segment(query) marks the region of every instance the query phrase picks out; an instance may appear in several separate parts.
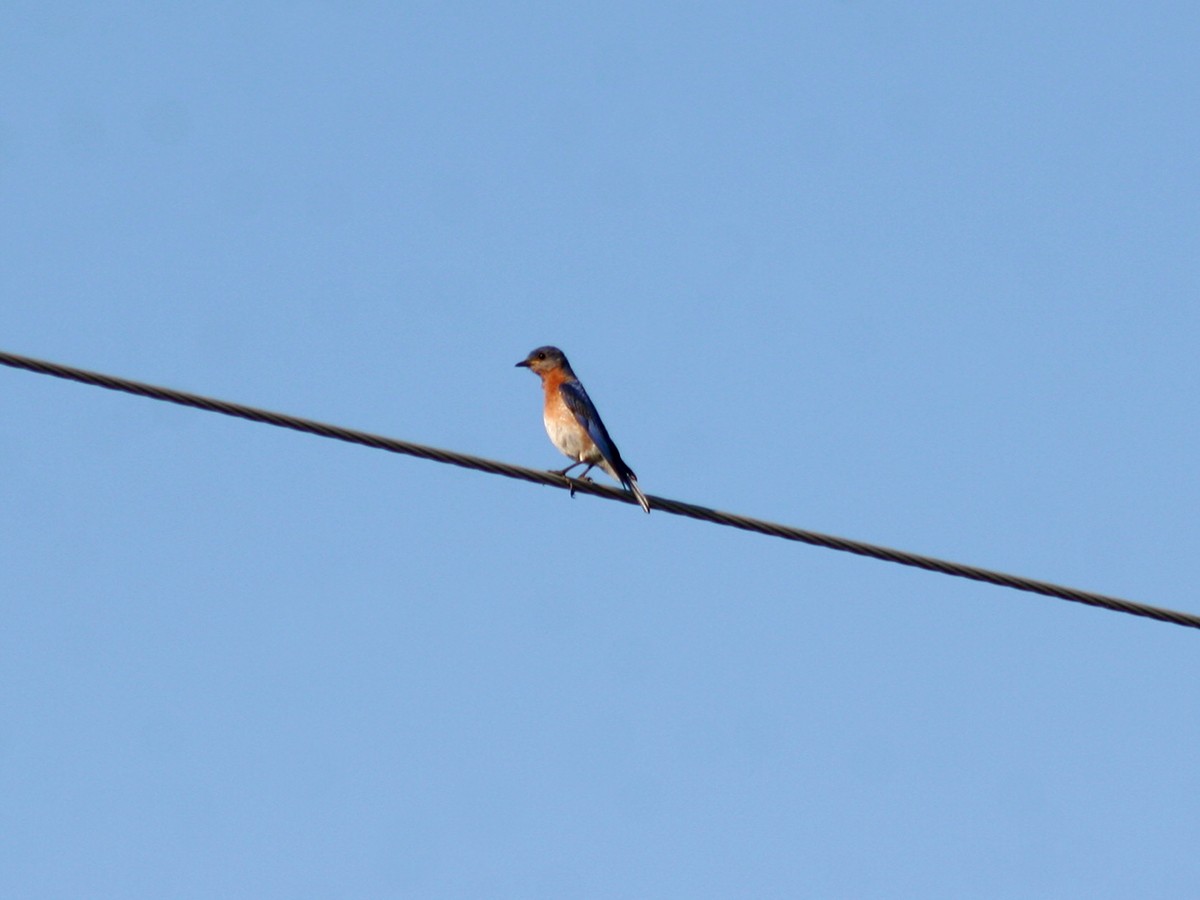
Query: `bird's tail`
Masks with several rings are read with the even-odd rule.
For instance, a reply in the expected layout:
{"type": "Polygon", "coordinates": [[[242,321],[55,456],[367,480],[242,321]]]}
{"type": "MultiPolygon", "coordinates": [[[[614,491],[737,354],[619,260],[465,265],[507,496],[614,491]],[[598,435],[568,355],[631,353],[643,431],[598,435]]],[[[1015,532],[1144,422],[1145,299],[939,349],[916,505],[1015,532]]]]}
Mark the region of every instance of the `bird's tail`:
{"type": "Polygon", "coordinates": [[[640,488],[632,471],[627,471],[627,478],[624,479],[625,485],[633,494],[645,512],[650,514],[650,506],[647,497],[640,488]]]}
{"type": "Polygon", "coordinates": [[[644,511],[649,515],[650,509],[649,501],[638,485],[636,475],[617,454],[615,459],[603,458],[598,464],[625,488],[631,492],[644,511]]]}

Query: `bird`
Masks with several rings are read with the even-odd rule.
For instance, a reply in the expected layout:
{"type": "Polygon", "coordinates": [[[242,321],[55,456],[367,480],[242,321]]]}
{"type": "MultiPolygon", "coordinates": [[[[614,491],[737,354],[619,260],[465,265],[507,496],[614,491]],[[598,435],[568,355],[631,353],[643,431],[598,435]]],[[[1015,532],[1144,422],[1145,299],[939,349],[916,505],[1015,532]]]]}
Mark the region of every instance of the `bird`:
{"type": "Polygon", "coordinates": [[[555,346],[542,346],[530,352],[516,367],[528,368],[541,378],[544,394],[544,426],[553,445],[574,462],[564,469],[554,472],[564,476],[579,465],[587,465],[580,478],[584,479],[594,466],[598,466],[631,492],[646,513],[650,512],[649,501],[638,485],[636,475],[624,461],[587,393],[573,371],[564,353],[555,346]]]}

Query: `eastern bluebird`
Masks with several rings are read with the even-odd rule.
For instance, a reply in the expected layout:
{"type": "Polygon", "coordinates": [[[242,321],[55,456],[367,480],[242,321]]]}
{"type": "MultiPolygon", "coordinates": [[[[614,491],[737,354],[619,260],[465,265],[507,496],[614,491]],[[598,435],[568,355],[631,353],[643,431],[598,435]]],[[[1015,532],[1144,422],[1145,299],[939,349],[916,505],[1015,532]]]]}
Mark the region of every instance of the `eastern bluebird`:
{"type": "Polygon", "coordinates": [[[576,462],[557,473],[563,475],[580,465],[586,465],[582,478],[597,465],[631,491],[646,513],[650,512],[649,502],[639,487],[634,472],[626,465],[594,406],[561,350],[552,346],[543,346],[534,350],[515,366],[528,368],[541,377],[544,393],[544,424],[551,441],[563,453],[576,462]]]}

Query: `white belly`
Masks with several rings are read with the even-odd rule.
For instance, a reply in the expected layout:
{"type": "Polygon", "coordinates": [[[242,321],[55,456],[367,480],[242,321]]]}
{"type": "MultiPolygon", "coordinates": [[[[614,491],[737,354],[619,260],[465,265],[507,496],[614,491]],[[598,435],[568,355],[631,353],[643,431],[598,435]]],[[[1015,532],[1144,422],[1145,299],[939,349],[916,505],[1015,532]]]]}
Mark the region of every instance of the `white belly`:
{"type": "Polygon", "coordinates": [[[595,445],[575,423],[567,424],[558,417],[547,415],[544,419],[545,428],[550,439],[556,448],[573,461],[584,462],[594,462],[600,457],[595,445]]]}

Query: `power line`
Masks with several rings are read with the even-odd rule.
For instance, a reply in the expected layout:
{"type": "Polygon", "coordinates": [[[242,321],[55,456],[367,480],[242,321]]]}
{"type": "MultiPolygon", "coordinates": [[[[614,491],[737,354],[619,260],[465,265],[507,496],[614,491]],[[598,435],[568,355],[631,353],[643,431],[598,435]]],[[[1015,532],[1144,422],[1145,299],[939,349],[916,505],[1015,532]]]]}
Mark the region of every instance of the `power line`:
{"type": "MultiPolygon", "coordinates": [[[[37,373],[352,443],[581,493],[632,504],[637,503],[632,495],[622,490],[562,476],[552,472],[523,467],[466,454],[380,436],[315,421],[89,371],[0,351],[0,364],[37,373]]],[[[1200,629],[1200,616],[902,551],[738,515],[680,501],[650,495],[651,508],[676,515],[963,578],[1200,629]]]]}

